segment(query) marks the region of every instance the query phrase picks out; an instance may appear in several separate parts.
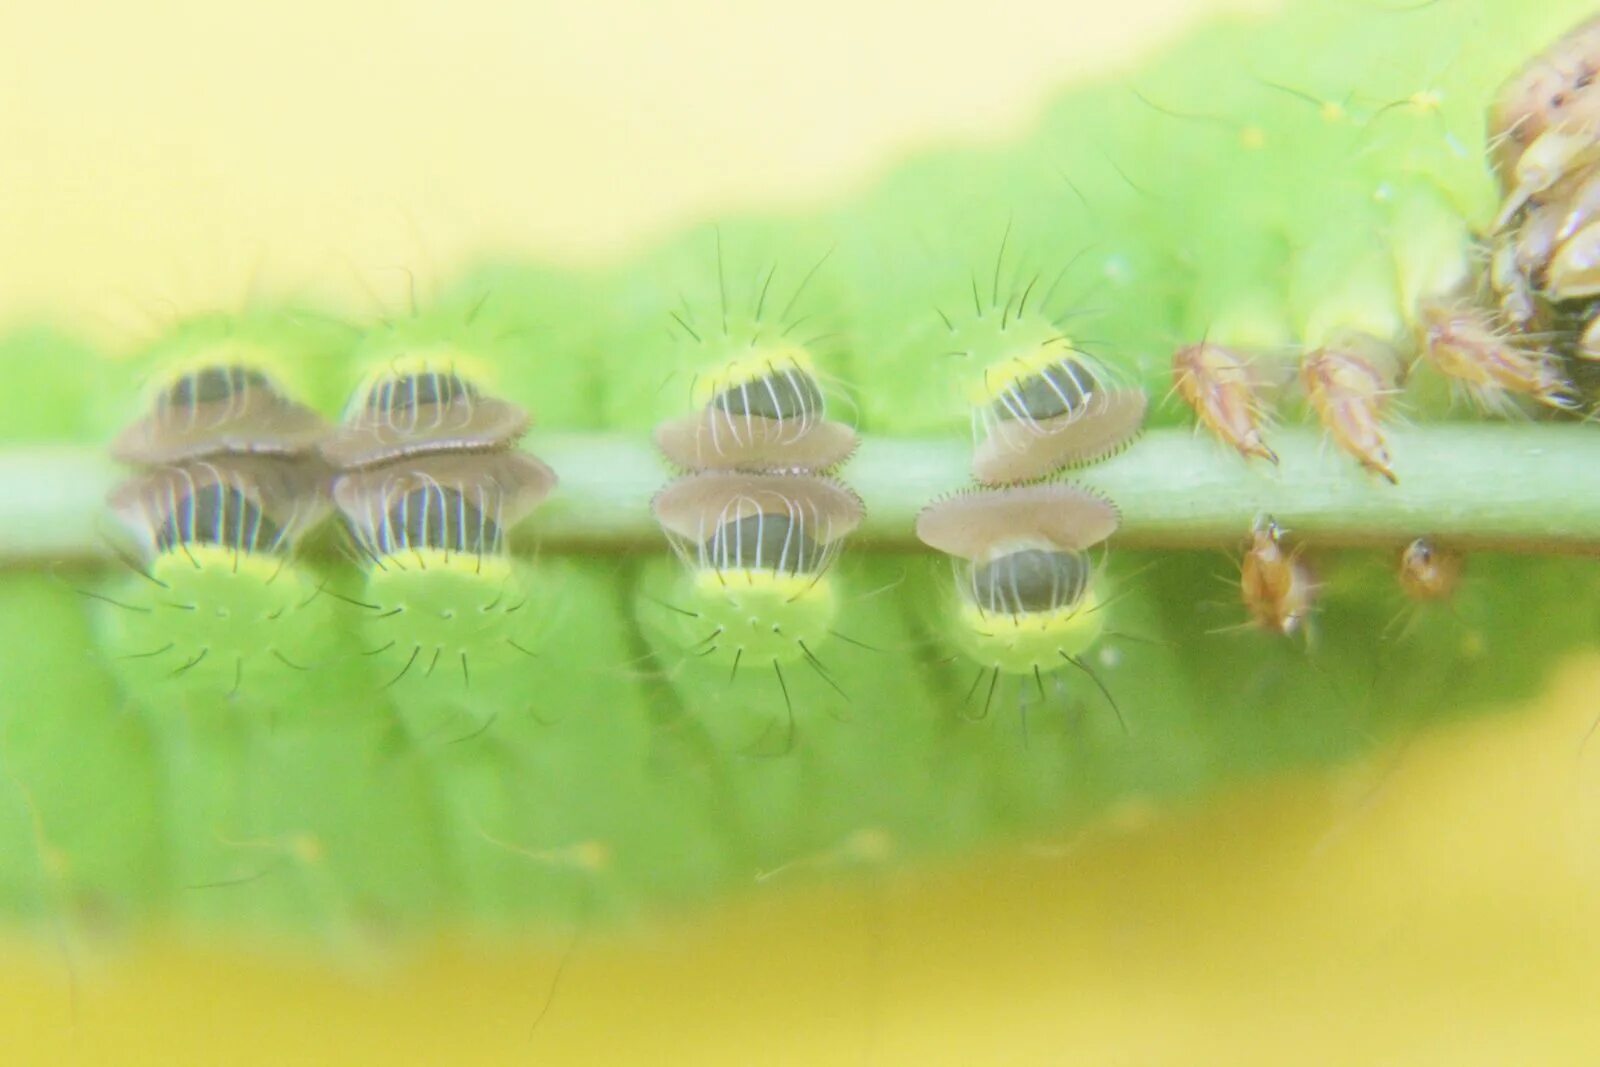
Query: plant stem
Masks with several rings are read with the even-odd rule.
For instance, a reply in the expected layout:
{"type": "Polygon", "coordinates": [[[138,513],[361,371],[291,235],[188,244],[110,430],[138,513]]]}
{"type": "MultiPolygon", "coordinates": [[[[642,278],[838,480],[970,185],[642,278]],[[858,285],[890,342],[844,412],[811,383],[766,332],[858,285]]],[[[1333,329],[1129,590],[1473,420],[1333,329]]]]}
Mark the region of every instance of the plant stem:
{"type": "MultiPolygon", "coordinates": [[[[1582,425],[1490,425],[1462,423],[1393,430],[1390,440],[1398,486],[1370,477],[1308,430],[1282,430],[1272,438],[1282,466],[1245,461],[1208,438],[1175,429],[1154,430],[1123,455],[1072,476],[1114,499],[1124,520],[1114,543],[1142,547],[1226,547],[1240,542],[1259,513],[1269,513],[1302,540],[1327,545],[1387,545],[1426,533],[1462,547],[1536,553],[1600,551],[1600,434],[1582,425]]],[[[544,433],[531,436],[527,445],[561,473],[561,488],[532,520],[546,549],[564,551],[656,550],[664,544],[648,502],[671,475],[642,436],[607,433],[544,433]]],[[[79,446],[35,446],[0,451],[0,560],[15,562],[96,558],[109,553],[101,501],[119,473],[97,449],[79,446]]],[[[913,517],[928,501],[970,484],[966,468],[971,447],[964,441],[869,438],[842,474],[867,502],[868,518],[854,543],[882,549],[914,549],[913,517]]]]}

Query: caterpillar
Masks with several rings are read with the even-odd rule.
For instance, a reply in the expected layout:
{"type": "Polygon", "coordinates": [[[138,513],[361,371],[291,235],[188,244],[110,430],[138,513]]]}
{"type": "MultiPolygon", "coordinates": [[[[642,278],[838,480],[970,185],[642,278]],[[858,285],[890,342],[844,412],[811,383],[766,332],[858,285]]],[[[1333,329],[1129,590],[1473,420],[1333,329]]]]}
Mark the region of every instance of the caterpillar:
{"type": "Polygon", "coordinates": [[[858,440],[852,427],[828,418],[815,362],[803,345],[783,342],[781,331],[776,343],[762,346],[760,320],[764,312],[764,292],[752,312],[748,338],[734,337],[725,326],[722,351],[715,342],[700,342],[705,360],[695,374],[691,395],[695,413],[662,422],[655,430],[655,441],[670,463],[687,470],[728,469],[822,471],[839,466],[855,450],[858,440]]]}
{"type": "MultiPolygon", "coordinates": [[[[1000,821],[1028,829],[1048,820],[1050,812],[1091,801],[1098,783],[1090,770],[1095,752],[1114,751],[1135,742],[1128,715],[1124,714],[1126,635],[1108,626],[1112,605],[1122,598],[1107,596],[1109,564],[1092,562],[1087,550],[1103,543],[1118,526],[1118,510],[1102,497],[1070,485],[1049,483],[1001,490],[970,491],[931,504],[917,516],[918,539],[955,560],[955,587],[923,612],[950,620],[928,635],[959,681],[961,729],[958,743],[972,750],[979,780],[989,780],[985,800],[1000,821]],[[996,706],[1016,714],[993,715],[996,706]]],[[[1131,592],[1140,577],[1135,573],[1122,576],[1131,592]]]]}
{"type": "MultiPolygon", "coordinates": [[[[167,622],[153,645],[93,630],[137,627],[141,612],[65,599],[35,574],[0,582],[0,681],[47,707],[82,704],[58,724],[23,710],[6,713],[5,885],[32,909],[104,894],[120,915],[146,910],[380,926],[460,915],[557,917],[698,897],[852,841],[888,842],[899,856],[1060,827],[1125,799],[1180,796],[1247,774],[1339,759],[1443,706],[1477,707],[1534,685],[1539,667],[1588,638],[1570,611],[1529,615],[1521,597],[1568,604],[1594,580],[1575,564],[1474,557],[1473,617],[1525,620],[1515,657],[1487,624],[1476,651],[1427,631],[1359,708],[1318,686],[1292,643],[1214,640],[1196,612],[1214,593],[1204,556],[1120,552],[1099,571],[1079,558],[1086,531],[1029,531],[1052,547],[1000,552],[1023,528],[1004,507],[930,513],[984,533],[989,558],[948,566],[851,542],[861,505],[823,475],[843,463],[860,430],[906,438],[972,432],[978,481],[1030,481],[1123,447],[1179,352],[1237,360],[1192,365],[1203,420],[1239,452],[1271,459],[1266,404],[1239,380],[1284,382],[1305,353],[1341,353],[1352,336],[1422,359],[1397,399],[1426,419],[1461,415],[1433,394],[1447,343],[1430,308],[1471,309],[1477,347],[1514,334],[1520,354],[1583,308],[1532,286],[1539,316],[1526,331],[1493,317],[1515,287],[1483,280],[1479,258],[1504,193],[1485,163],[1480,111],[1498,81],[1563,12],[1443,4],[1394,16],[1302,4],[1266,26],[1216,25],[1141,68],[1133,81],[1067,91],[1023,145],[929,154],[850,203],[806,218],[726,221],[601,275],[491,264],[415,322],[370,326],[363,341],[330,319],[248,315],[180,328],[168,348],[117,364],[51,340],[77,367],[115,367],[105,397],[53,421],[11,400],[5,441],[108,440],[166,398],[164,424],[118,447],[142,465],[124,510],[150,558],[180,573],[193,553],[220,598],[235,558],[272,564],[309,599],[228,642],[246,665],[240,681],[217,652],[189,667],[104,657],[159,648],[184,622],[167,622]],[[657,442],[667,465],[690,473],[655,501],[682,557],[535,556],[514,518],[550,489],[549,509],[574,506],[514,443],[523,425],[530,410],[578,456],[619,435],[657,442]],[[176,711],[251,723],[278,717],[276,742],[241,744],[233,761],[169,760],[161,716],[176,711]],[[266,487],[315,453],[341,468],[331,492],[357,558],[339,562],[308,528],[322,501],[266,487]],[[75,728],[106,770],[91,809],[75,806],[64,768],[75,728]],[[501,576],[527,596],[528,633],[501,617],[461,638],[452,624],[496,600],[501,576]],[[1013,642],[967,625],[979,605],[988,616],[1050,617],[1013,642]],[[1091,666],[1128,715],[1128,735],[1099,709],[1098,687],[1061,654],[1091,666]],[[1000,706],[1049,704],[1060,716],[980,714],[990,685],[1000,706]],[[61,635],[32,670],[29,615],[61,635]],[[243,436],[170,432],[217,414],[243,436]],[[139,827],[118,839],[111,818],[120,794],[139,827]],[[309,443],[358,381],[342,427],[309,443]],[[218,780],[252,759],[249,796],[218,780]],[[81,682],[69,678],[88,650],[102,658],[81,682]],[[170,837],[191,853],[169,870],[170,837]]],[[[1387,608],[1345,593],[1345,570],[1328,568],[1316,615],[1324,662],[1365,664],[1387,608]]],[[[1406,458],[1356,400],[1386,393],[1313,374],[1334,438],[1382,474],[1406,458]]],[[[1263,582],[1251,601],[1276,632],[1306,626],[1308,580],[1273,527],[1258,531],[1266,578],[1289,570],[1287,594],[1263,582]]],[[[956,500],[1048,499],[1103,516],[1069,487],[1051,482],[956,500]]],[[[1531,248],[1541,202],[1536,192],[1506,215],[1506,229],[1531,248]]],[[[132,573],[95,589],[136,607],[161,590],[132,573]]],[[[5,366],[48,380],[26,339],[5,348],[5,366]]],[[[1577,375],[1560,352],[1535,374],[1577,375]]],[[[1277,478],[1269,463],[1241,466],[1241,478],[1277,478]]]]}
{"type": "MultiPolygon", "coordinates": [[[[860,644],[842,620],[854,599],[835,570],[845,539],[864,517],[859,499],[841,483],[815,476],[705,472],[676,479],[657,495],[651,505],[678,558],[645,569],[635,592],[635,610],[652,666],[673,695],[673,730],[720,754],[716,791],[750,879],[819,847],[829,838],[857,829],[863,810],[812,802],[807,785],[827,779],[857,781],[866,761],[876,757],[904,783],[914,782],[915,731],[903,729],[915,708],[897,710],[868,662],[885,654],[860,644]],[[910,753],[886,747],[898,726],[910,753]]],[[[883,791],[895,807],[904,801],[883,791]]]]}

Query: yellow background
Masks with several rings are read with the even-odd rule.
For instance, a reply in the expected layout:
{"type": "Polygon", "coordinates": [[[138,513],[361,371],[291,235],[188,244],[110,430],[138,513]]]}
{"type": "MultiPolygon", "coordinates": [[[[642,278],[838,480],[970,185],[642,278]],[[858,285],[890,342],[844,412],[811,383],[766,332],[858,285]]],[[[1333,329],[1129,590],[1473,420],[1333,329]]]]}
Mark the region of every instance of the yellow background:
{"type": "MultiPolygon", "coordinates": [[[[1257,784],[1188,812],[1124,811],[1090,834],[844,889],[799,876],[775,894],[628,936],[533,948],[445,942],[412,955],[321,969],[295,957],[227,953],[160,940],[119,948],[13,941],[0,968],[0,1063],[620,1063],[1552,1064],[1600,1062],[1599,744],[1586,767],[1579,746],[1600,707],[1600,657],[1572,663],[1535,705],[1429,735],[1339,774],[1257,784]]],[[[1191,0],[787,3],[505,3],[284,2],[252,8],[167,1],[109,6],[7,5],[0,25],[0,315],[49,310],[110,331],[146,328],[188,307],[235,303],[249,288],[319,289],[392,303],[405,265],[426,287],[473,249],[498,247],[570,257],[613,256],[679,223],[741,204],[796,203],[849,190],[905,147],[937,138],[1007,136],[1057,80],[1102,71],[1180,27],[1191,0]]]]}

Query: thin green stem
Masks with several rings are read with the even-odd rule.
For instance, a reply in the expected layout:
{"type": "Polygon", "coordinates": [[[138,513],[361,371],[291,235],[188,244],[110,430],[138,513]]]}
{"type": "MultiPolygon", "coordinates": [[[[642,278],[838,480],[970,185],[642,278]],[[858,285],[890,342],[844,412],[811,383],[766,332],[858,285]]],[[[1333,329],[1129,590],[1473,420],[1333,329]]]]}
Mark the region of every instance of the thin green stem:
{"type": "MultiPolygon", "coordinates": [[[[1124,515],[1115,543],[1143,547],[1221,547],[1238,543],[1259,514],[1269,513],[1304,541],[1334,545],[1385,545],[1426,533],[1463,547],[1525,552],[1600,552],[1600,433],[1581,425],[1441,424],[1392,432],[1398,486],[1367,476],[1310,430],[1285,430],[1273,435],[1281,466],[1245,461],[1205,437],[1173,429],[1152,431],[1124,455],[1071,476],[1113,499],[1124,515]]],[[[562,486],[533,519],[544,549],[558,551],[655,550],[664,544],[648,503],[671,474],[641,435],[545,433],[532,436],[527,445],[560,472],[562,486]]],[[[0,559],[10,562],[103,558],[110,550],[103,499],[119,472],[97,449],[77,445],[0,450],[0,559]]],[[[969,486],[966,441],[868,438],[842,475],[867,502],[868,520],[854,543],[881,549],[914,549],[913,518],[932,498],[969,486]]]]}

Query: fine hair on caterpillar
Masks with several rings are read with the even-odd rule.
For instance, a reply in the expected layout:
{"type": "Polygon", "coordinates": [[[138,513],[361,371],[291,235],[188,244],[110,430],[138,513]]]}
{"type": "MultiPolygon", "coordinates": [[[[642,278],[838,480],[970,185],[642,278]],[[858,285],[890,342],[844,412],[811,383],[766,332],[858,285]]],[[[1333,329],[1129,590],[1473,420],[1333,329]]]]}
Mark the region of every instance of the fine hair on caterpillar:
{"type": "Polygon", "coordinates": [[[237,557],[259,555],[283,558],[303,532],[318,522],[327,509],[320,487],[324,471],[317,465],[256,456],[215,456],[152,468],[121,483],[111,494],[109,505],[126,530],[139,543],[144,559],[181,552],[197,567],[193,549],[223,549],[237,557]]]}
{"type": "Polygon", "coordinates": [[[671,538],[672,546],[692,573],[710,575],[722,583],[731,572],[752,583],[768,572],[781,578],[815,581],[825,573],[842,546],[842,540],[865,516],[859,498],[840,483],[821,478],[731,473],[707,473],[680,478],[656,495],[651,508],[671,538]]]}
{"type": "Polygon", "coordinates": [[[348,469],[373,466],[410,456],[447,452],[492,452],[512,447],[525,434],[530,421],[526,412],[515,404],[487,394],[478,383],[483,374],[467,370],[468,356],[439,345],[437,350],[395,355],[370,372],[353,395],[344,420],[321,445],[324,458],[335,467],[348,469]]]}
{"type": "Polygon", "coordinates": [[[212,353],[210,359],[225,359],[229,362],[204,362],[171,373],[160,385],[145,415],[123,430],[111,444],[111,456],[125,463],[172,463],[220,453],[298,456],[313,451],[328,429],[320,414],[286,396],[267,369],[242,361],[242,353],[212,353]]]}
{"type": "Polygon", "coordinates": [[[1039,480],[1068,467],[1088,465],[1125,448],[1140,432],[1148,403],[1142,388],[1120,383],[1109,365],[1078,344],[1065,330],[1066,313],[1051,313],[1047,303],[1078,257],[1071,259],[1043,289],[1044,272],[1038,272],[1002,294],[1011,229],[1009,222],[1000,242],[985,299],[975,274],[972,279],[970,313],[965,303],[935,310],[945,331],[929,341],[945,347],[940,361],[957,360],[976,444],[971,469],[978,483],[994,486],[1039,480]]]}
{"type": "MultiPolygon", "coordinates": [[[[135,549],[124,588],[103,603],[122,609],[105,617],[107,639],[131,689],[144,695],[157,672],[184,679],[183,696],[190,700],[210,695],[237,704],[247,681],[264,671],[285,689],[284,670],[306,674],[318,663],[314,630],[328,621],[320,580],[293,561],[299,540],[327,514],[326,471],[314,450],[327,428],[320,415],[291,396],[277,379],[293,353],[294,324],[206,319],[182,325],[155,349],[156,369],[145,388],[145,410],[114,438],[113,455],[144,467],[112,490],[107,504],[135,549]]],[[[148,690],[147,702],[159,703],[159,690],[148,690]]]]}
{"type": "Polygon", "coordinates": [[[320,467],[287,460],[253,456],[215,456],[145,471],[120,484],[112,493],[110,506],[138,547],[135,575],[124,579],[116,593],[100,598],[110,607],[103,616],[112,657],[140,677],[129,681],[139,692],[152,681],[183,679],[185,699],[221,696],[231,702],[264,671],[281,688],[284,670],[305,674],[318,664],[316,627],[329,624],[320,581],[293,563],[297,539],[325,513],[320,467]]]}
{"type": "Polygon", "coordinates": [[[815,364],[806,350],[798,346],[785,346],[730,362],[697,378],[691,392],[699,413],[661,422],[655,429],[655,442],[670,462],[684,470],[828,471],[844,463],[858,446],[856,432],[846,424],[826,418],[824,397],[815,364]]]}
{"type": "Polygon", "coordinates": [[[983,427],[972,465],[974,477],[982,484],[999,485],[1044,478],[1063,468],[1088,464],[1109,456],[1129,444],[1141,429],[1148,400],[1141,389],[1115,385],[1106,366],[1062,339],[1043,343],[1032,357],[1013,356],[1003,364],[984,368],[984,386],[993,399],[974,414],[983,427]]]}
{"type": "Polygon", "coordinates": [[[839,595],[829,572],[847,536],[865,516],[860,499],[839,482],[813,476],[708,472],[682,477],[658,493],[651,505],[683,567],[668,603],[665,636],[682,663],[721,666],[731,687],[745,668],[771,668],[785,711],[783,754],[793,746],[795,734],[793,692],[784,667],[803,665],[842,698],[849,700],[817,654],[835,635],[834,624],[840,610],[839,595]]]}
{"type": "Polygon", "coordinates": [[[507,554],[506,531],[527,515],[552,492],[558,479],[546,464],[525,452],[504,452],[485,455],[429,454],[375,468],[343,472],[333,481],[333,499],[346,520],[361,557],[377,569],[469,569],[480,574],[507,554]]]}
{"type": "MultiPolygon", "coordinates": [[[[1475,261],[1473,227],[1493,215],[1474,143],[1435,190],[1430,161],[1482,94],[1451,81],[1436,108],[1395,89],[1409,62],[1386,29],[1326,42],[1302,22],[1303,44],[1234,25],[1145,70],[1152,98],[1216,119],[1188,130],[1143,113],[1116,84],[1064,98],[1037,141],[1015,151],[953,149],[892,179],[878,199],[815,218],[775,219],[750,271],[688,237],[649,259],[570,275],[534,264],[487,264],[499,287],[469,312],[376,326],[332,359],[297,344],[141,356],[124,377],[163,372],[141,401],[149,427],[117,454],[146,467],[127,525],[139,536],[139,572],[106,592],[106,697],[198,718],[240,707],[281,755],[260,760],[266,797],[246,820],[214,820],[197,769],[226,797],[236,776],[208,755],[164,772],[196,801],[188,824],[140,817],[168,841],[323,841],[326,860],[303,864],[337,906],[373,926],[439,914],[551,918],[576,875],[616,909],[750,881],[751,872],[861,866],[1097,815],[1136,796],[1157,804],[1244,776],[1341,759],[1434,701],[1462,706],[1515,697],[1554,655],[1581,643],[1582,575],[1562,560],[1514,558],[1582,542],[1583,496],[1560,494],[1583,427],[1394,427],[1397,385],[1366,344],[1419,359],[1404,404],[1422,418],[1473,418],[1442,403],[1450,345],[1480,374],[1502,365],[1534,388],[1486,379],[1491,400],[1542,417],[1576,365],[1557,344],[1592,320],[1580,273],[1588,179],[1531,194],[1507,226],[1521,279],[1496,290],[1475,261]],[[1221,439],[1220,450],[1167,430],[1091,478],[1129,507],[1125,532],[1107,502],[1041,478],[1121,445],[1167,357],[1193,414],[1154,412],[1221,439]],[[1299,525],[1320,576],[1284,530],[1261,529],[1230,582],[1228,612],[1262,637],[1205,640],[1203,545],[1247,531],[1263,506],[1299,525]],[[1397,579],[1434,607],[1403,643],[1380,629],[1401,601],[1393,560],[1373,549],[1437,523],[1440,543],[1485,550],[1458,606],[1443,551],[1412,552],[1397,579]],[[839,381],[860,392],[863,492],[876,511],[869,551],[842,553],[863,505],[826,477],[855,444],[854,418],[834,407],[839,381]],[[571,490],[551,503],[562,555],[538,554],[521,516],[554,488],[554,475],[518,449],[531,411],[571,490]],[[1060,283],[1017,262],[1020,237],[1071,256],[1088,235],[1106,252],[1060,283]],[[1037,172],[1057,163],[1084,184],[1098,217],[1064,222],[1037,172]],[[1068,335],[1060,306],[1085,278],[1117,287],[1101,320],[1068,335]],[[664,476],[649,438],[688,474],[654,501],[676,553],[638,551],[653,531],[644,506],[664,476]],[[1365,669],[1374,643],[1397,664],[1364,710],[1332,690],[1365,669]],[[930,507],[917,528],[937,560],[910,544],[911,510],[964,475],[966,462],[991,487],[930,507]],[[1102,133],[1144,192],[1131,207],[1091,156],[1102,133]],[[1269,413],[1296,370],[1307,401],[1300,428],[1276,432],[1269,413]],[[1451,621],[1473,620],[1509,619],[1492,659],[1451,621]],[[1122,542],[1155,550],[1161,572],[1133,590],[1122,542]],[[1045,206],[994,253],[1005,204],[1045,206]],[[1174,639],[1166,651],[1126,654],[1116,629],[1174,639]],[[1497,311],[1501,294],[1528,296],[1536,315],[1515,327],[1497,311]],[[817,267],[810,234],[837,230],[841,253],[817,267]],[[345,537],[303,535],[331,502],[345,537]],[[311,484],[276,501],[274,464],[311,484]],[[527,345],[485,345],[510,325],[527,345]],[[1313,457],[1317,420],[1333,455],[1313,457]],[[1325,669],[1332,700],[1306,682],[1325,669]],[[1292,642],[1317,622],[1318,648],[1292,642]],[[1384,84],[1359,87],[1368,61],[1384,84]],[[1124,710],[1136,737],[1114,737],[1124,710]]],[[[18,595],[0,682],[21,709],[71,671],[73,599],[57,621],[18,595]],[[50,665],[27,670],[31,615],[50,665]]],[[[239,867],[192,863],[178,881],[224,911],[239,867]]],[[[52,725],[41,715],[8,732],[9,743],[52,725]]],[[[20,407],[44,392],[18,367],[20,407]]],[[[100,426],[50,431],[111,440],[100,426]]]]}
{"type": "Polygon", "coordinates": [[[362,612],[363,654],[379,665],[385,691],[407,684],[424,698],[443,695],[452,709],[461,710],[476,673],[481,684],[488,668],[501,668],[530,656],[543,620],[529,609],[526,568],[511,558],[506,533],[548,496],[557,482],[554,473],[534,456],[508,450],[488,455],[449,453],[418,456],[374,468],[344,472],[333,481],[333,499],[369,572],[360,593],[345,600],[362,612]],[[442,662],[449,663],[452,682],[434,676],[442,662]]]}
{"type": "Polygon", "coordinates": [[[516,446],[531,421],[524,409],[491,393],[492,369],[467,346],[449,338],[448,322],[416,319],[376,331],[356,355],[369,366],[346,407],[345,418],[321,446],[324,458],[338,469],[330,494],[344,520],[358,565],[367,573],[358,591],[337,598],[359,613],[360,657],[407,727],[425,737],[465,719],[467,729],[482,732],[502,714],[524,706],[514,669],[531,656],[548,619],[533,601],[543,591],[533,566],[512,558],[508,532],[549,496],[559,481],[553,469],[516,446]]]}
{"type": "MultiPolygon", "coordinates": [[[[748,276],[747,286],[730,279],[721,228],[714,232],[714,261],[709,264],[697,253],[683,266],[676,307],[661,306],[671,339],[671,373],[661,386],[665,405],[653,430],[656,443],[671,464],[685,471],[726,470],[821,473],[839,467],[855,450],[858,438],[852,426],[828,417],[829,392],[836,386],[817,361],[823,346],[838,336],[827,301],[812,300],[810,310],[801,302],[816,290],[833,250],[824,251],[791,284],[778,283],[781,256],[748,276]],[[687,403],[680,406],[678,389],[668,389],[674,382],[687,384],[687,403]]],[[[665,290],[652,295],[665,305],[665,290]]]]}
{"type": "Polygon", "coordinates": [[[329,428],[318,408],[325,379],[355,341],[352,328],[323,316],[297,311],[256,311],[237,316],[207,315],[180,321],[155,341],[112,368],[122,395],[106,401],[122,421],[111,438],[110,453],[119,462],[138,465],[170,463],[216,454],[252,454],[287,457],[313,455],[329,428]],[[129,396],[137,396],[137,410],[125,412],[129,396]]]}

